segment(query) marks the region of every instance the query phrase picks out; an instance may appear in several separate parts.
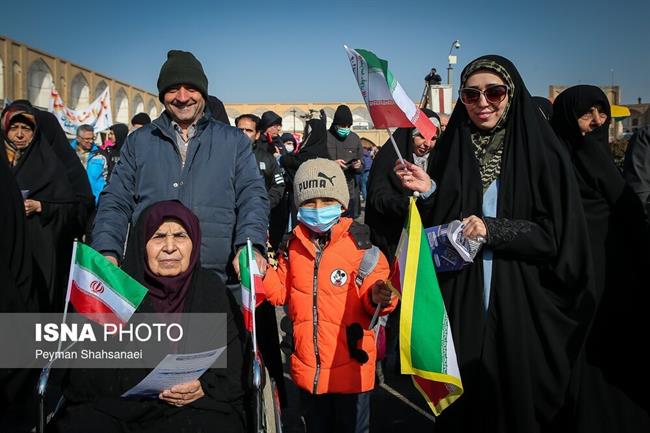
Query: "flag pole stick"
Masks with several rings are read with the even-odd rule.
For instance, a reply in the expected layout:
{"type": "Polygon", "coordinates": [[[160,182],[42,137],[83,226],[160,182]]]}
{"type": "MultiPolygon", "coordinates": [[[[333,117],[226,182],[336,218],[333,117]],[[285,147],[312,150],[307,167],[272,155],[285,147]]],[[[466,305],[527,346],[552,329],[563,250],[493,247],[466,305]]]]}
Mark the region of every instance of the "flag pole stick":
{"type": "Polygon", "coordinates": [[[405,162],[401,154],[392,134],[389,128],[385,128],[393,145],[395,151],[401,164],[405,166],[405,162]]]}
{"type": "MultiPolygon", "coordinates": [[[[73,275],[74,266],[76,259],[76,254],[78,241],[76,238],[73,243],[72,253],[70,265],[68,282],[64,307],[64,311],[62,320],[62,324],[66,323],[69,302],[70,300],[71,290],[73,275]]],[[[62,342],[61,335],[58,342],[57,353],[61,351],[62,342]]]]}
{"type": "Polygon", "coordinates": [[[381,309],[381,304],[378,304],[376,307],[375,311],[372,318],[368,329],[371,330],[376,326],[379,315],[379,313],[381,309]]]}
{"type": "MultiPolygon", "coordinates": [[[[405,167],[405,162],[401,154],[392,134],[389,128],[386,128],[387,131],[389,135],[390,140],[401,164],[405,167]]],[[[420,193],[417,191],[413,191],[413,196],[418,197],[420,193]]]]}

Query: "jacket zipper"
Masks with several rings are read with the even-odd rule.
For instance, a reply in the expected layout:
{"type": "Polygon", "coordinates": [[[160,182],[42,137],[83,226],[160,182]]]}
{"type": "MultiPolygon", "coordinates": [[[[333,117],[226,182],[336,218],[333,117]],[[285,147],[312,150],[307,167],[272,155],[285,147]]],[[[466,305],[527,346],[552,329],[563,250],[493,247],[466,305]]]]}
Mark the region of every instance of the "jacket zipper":
{"type": "Polygon", "coordinates": [[[316,364],[316,369],[313,382],[313,394],[316,394],[321,366],[318,345],[318,303],[317,305],[318,297],[318,272],[322,254],[322,250],[316,241],[316,255],[314,267],[313,284],[313,337],[313,341],[316,364]]]}

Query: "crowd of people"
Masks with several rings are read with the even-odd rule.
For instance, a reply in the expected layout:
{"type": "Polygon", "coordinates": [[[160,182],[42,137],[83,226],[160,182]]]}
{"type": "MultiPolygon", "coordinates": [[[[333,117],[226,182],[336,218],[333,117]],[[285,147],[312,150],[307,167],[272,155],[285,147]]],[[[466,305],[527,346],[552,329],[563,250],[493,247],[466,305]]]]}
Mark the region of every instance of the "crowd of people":
{"type": "MultiPolygon", "coordinates": [[[[140,370],[69,370],[60,389],[67,402],[49,424],[53,432],[82,432],[91,424],[96,432],[246,431],[249,418],[247,344],[241,311],[239,253],[250,239],[255,261],[264,276],[266,299],[256,310],[259,347],[270,375],[278,383],[282,405],[287,405],[275,307],[285,305],[293,327],[291,378],[301,392],[301,409],[307,432],[369,432],[370,402],[378,360],[374,318],[388,315],[388,351],[398,339],[398,300],[385,283],[414,194],[425,228],[461,220],[464,236],[484,244],[471,266],[437,275],[450,322],[464,390],[463,395],[437,418],[435,431],[538,432],[649,431],[650,419],[643,392],[648,382],[642,345],[650,232],[650,129],[641,129],[632,139],[621,168],[615,164],[609,146],[610,104],[600,88],[584,85],[568,88],[552,102],[531,96],[513,62],[499,56],[483,56],[469,63],[462,72],[458,101],[451,115],[423,110],[438,132],[429,140],[415,128],[398,128],[379,150],[353,132],[353,116],[348,106],[338,106],[329,128],[324,112],[308,120],[302,137],[282,132],[282,118],[273,112],[240,115],[230,127],[222,101],[208,93],[208,81],[201,64],[190,52],[170,50],[156,83],[165,111],[155,120],[140,112],[128,125],[114,124],[100,141],[92,125],[81,125],[70,143],[54,116],[20,99],[5,108],[0,119],[4,146],[0,162],[3,238],[0,253],[0,312],[62,312],[73,240],[82,239],[149,290],[137,312],[191,313],[220,311],[228,316],[228,368],[207,370],[198,380],[175,385],[152,400],[136,400],[119,397],[148,373],[140,370]]],[[[15,431],[30,431],[34,424],[34,374],[28,370],[0,370],[0,425],[15,425],[15,431]]],[[[441,81],[434,68],[426,81],[441,81]]]]}

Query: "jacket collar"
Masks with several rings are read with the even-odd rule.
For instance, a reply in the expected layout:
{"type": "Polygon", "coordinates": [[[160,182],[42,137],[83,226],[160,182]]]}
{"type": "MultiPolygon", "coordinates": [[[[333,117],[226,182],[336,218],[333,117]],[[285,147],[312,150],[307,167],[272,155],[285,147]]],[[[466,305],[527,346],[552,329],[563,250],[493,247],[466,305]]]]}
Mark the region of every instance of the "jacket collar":
{"type": "MultiPolygon", "coordinates": [[[[166,135],[171,138],[174,137],[175,132],[172,124],[172,120],[167,110],[165,110],[158,118],[153,120],[152,124],[159,129],[166,135]]],[[[199,119],[196,124],[196,132],[194,137],[198,137],[206,128],[210,121],[210,114],[205,110],[203,114],[199,119]]]]}
{"type": "MultiPolygon", "coordinates": [[[[300,223],[294,230],[294,235],[310,253],[314,258],[316,255],[316,246],[315,248],[313,233],[304,225],[300,223]]],[[[347,236],[350,227],[353,221],[351,218],[341,217],[338,223],[334,225],[330,231],[329,245],[335,244],[343,238],[347,236]]]]}

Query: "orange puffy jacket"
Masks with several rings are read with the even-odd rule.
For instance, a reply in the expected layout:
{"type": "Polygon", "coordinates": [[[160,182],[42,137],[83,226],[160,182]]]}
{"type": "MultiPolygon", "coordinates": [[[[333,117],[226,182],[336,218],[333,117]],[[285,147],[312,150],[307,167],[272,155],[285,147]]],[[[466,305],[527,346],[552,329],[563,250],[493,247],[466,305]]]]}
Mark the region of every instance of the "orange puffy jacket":
{"type": "MultiPolygon", "coordinates": [[[[359,249],[349,229],[353,222],[350,218],[342,218],[332,229],[329,243],[320,251],[311,235],[310,230],[301,224],[297,226],[284,254],[280,257],[278,270],[269,269],[263,282],[267,298],[273,305],[289,304],[289,317],[293,320],[294,352],[291,358],[291,371],[294,382],[301,388],[314,394],[335,393],[358,393],[374,389],[376,353],[375,333],[368,329],[375,307],[371,300],[371,288],[376,281],[388,279],[389,267],[386,259],[381,253],[377,264],[359,288],[355,280],[365,250],[359,249]],[[363,329],[363,339],[355,346],[367,352],[369,359],[364,365],[352,358],[348,346],[346,328],[353,323],[359,323],[363,329]]],[[[379,312],[383,315],[395,309],[398,299],[393,298],[391,304],[379,312]]]]}

